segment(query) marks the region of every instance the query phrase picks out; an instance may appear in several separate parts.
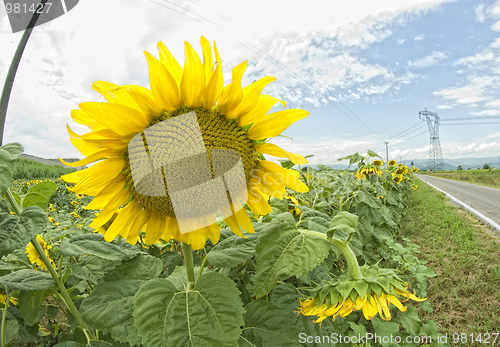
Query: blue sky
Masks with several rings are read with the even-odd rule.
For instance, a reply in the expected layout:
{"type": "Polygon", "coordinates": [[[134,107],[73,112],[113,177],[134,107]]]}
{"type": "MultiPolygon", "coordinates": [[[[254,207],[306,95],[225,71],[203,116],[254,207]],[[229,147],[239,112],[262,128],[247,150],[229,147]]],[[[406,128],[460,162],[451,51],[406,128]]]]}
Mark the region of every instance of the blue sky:
{"type": "MultiPolygon", "coordinates": [[[[222,59],[226,83],[230,82],[232,67],[248,59],[248,67],[243,81],[244,85],[267,75],[278,77],[264,92],[287,101],[287,107],[306,109],[310,116],[292,126],[283,134],[294,139],[278,138],[274,142],[293,152],[316,155],[310,163],[335,164],[337,158],[371,149],[378,151],[385,159],[385,141],[389,141],[389,157],[403,160],[428,158],[429,135],[425,124],[417,115],[425,109],[438,113],[443,121],[439,129],[444,158],[500,156],[500,75],[500,1],[462,0],[453,1],[439,0],[354,0],[341,4],[337,1],[269,1],[258,0],[247,3],[243,9],[239,2],[227,0],[188,1],[144,0],[84,0],[66,15],[34,29],[21,63],[8,112],[4,143],[16,141],[23,143],[27,153],[44,157],[82,157],[70,143],[65,124],[69,124],[76,132],[83,133],[86,129],[72,122],[70,113],[80,102],[101,100],[91,88],[92,81],[103,80],[121,84],[136,84],[149,87],[147,66],[143,51],[157,55],[156,42],[163,41],[182,64],[184,59],[183,44],[186,39],[200,52],[199,40],[201,35],[217,43],[222,59]],[[452,122],[445,118],[492,117],[452,122]],[[458,123],[474,123],[469,125],[450,125],[458,123]]],[[[21,33],[12,34],[4,9],[0,9],[0,81],[3,82],[21,33]]]]}

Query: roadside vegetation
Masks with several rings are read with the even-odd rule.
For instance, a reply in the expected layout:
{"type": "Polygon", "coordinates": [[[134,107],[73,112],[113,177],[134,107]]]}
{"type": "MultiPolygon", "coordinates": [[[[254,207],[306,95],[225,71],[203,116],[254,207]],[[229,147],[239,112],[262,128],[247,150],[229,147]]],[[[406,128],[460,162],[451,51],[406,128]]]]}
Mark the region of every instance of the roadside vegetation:
{"type": "Polygon", "coordinates": [[[55,178],[68,173],[75,171],[75,169],[55,165],[43,164],[32,160],[19,158],[15,162],[13,178],[15,180],[31,180],[36,178],[39,179],[55,178]]]}
{"type": "Polygon", "coordinates": [[[452,338],[454,334],[467,333],[469,343],[459,345],[479,346],[483,344],[478,341],[471,345],[471,333],[476,338],[480,332],[484,338],[485,333],[497,333],[500,325],[500,267],[498,260],[500,256],[500,239],[470,215],[451,205],[443,195],[417,179],[419,189],[411,192],[412,200],[409,206],[409,212],[402,224],[401,235],[418,246],[418,258],[428,261],[427,266],[436,272],[439,276],[430,279],[427,289],[428,299],[432,302],[433,312],[423,312],[423,319],[434,319],[441,334],[448,334],[448,344],[455,345],[452,338]]]}
{"type": "Polygon", "coordinates": [[[477,169],[475,170],[464,170],[442,171],[427,171],[425,172],[421,171],[418,173],[449,179],[491,187],[500,188],[500,169],[477,169]]]}

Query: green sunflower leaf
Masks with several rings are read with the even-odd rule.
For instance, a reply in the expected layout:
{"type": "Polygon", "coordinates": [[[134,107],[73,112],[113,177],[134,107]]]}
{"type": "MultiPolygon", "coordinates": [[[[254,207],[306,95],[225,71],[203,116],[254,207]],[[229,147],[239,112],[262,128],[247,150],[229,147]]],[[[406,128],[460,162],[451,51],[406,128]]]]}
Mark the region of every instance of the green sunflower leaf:
{"type": "Polygon", "coordinates": [[[179,290],[167,279],[161,278],[147,281],[139,290],[135,296],[133,313],[138,334],[142,339],[145,346],[165,347],[170,346],[213,347],[235,347],[244,323],[242,316],[244,312],[237,288],[234,282],[223,274],[215,272],[210,272],[203,275],[197,280],[194,288],[190,290],[179,290]]]}
{"type": "Polygon", "coordinates": [[[23,269],[8,274],[0,277],[0,284],[7,286],[9,290],[42,290],[50,288],[55,286],[55,283],[49,273],[42,271],[38,271],[30,269],[23,269]]]}
{"type": "Polygon", "coordinates": [[[131,318],[133,310],[134,296],[138,290],[146,281],[140,280],[121,280],[119,281],[106,282],[96,285],[90,294],[83,301],[80,308],[82,318],[86,323],[95,328],[109,328],[122,323],[131,318]]]}
{"type": "Polygon", "coordinates": [[[244,233],[245,238],[235,235],[230,229],[225,229],[221,231],[221,239],[210,251],[207,255],[209,263],[216,267],[225,268],[231,268],[246,261],[248,259],[255,255],[255,247],[257,242],[258,234],[256,233],[252,234],[244,233]]]}
{"type": "Polygon", "coordinates": [[[418,311],[415,307],[408,305],[407,310],[403,313],[401,318],[401,322],[404,328],[409,332],[415,336],[418,336],[421,325],[421,321],[418,315],[418,311]]]}
{"type": "Polygon", "coordinates": [[[328,242],[318,238],[307,236],[296,230],[294,224],[283,221],[283,223],[270,223],[260,234],[259,240],[256,249],[256,273],[254,279],[254,292],[257,297],[262,297],[268,294],[275,286],[279,276],[283,274],[290,276],[301,276],[306,274],[322,263],[324,259],[328,256],[330,250],[330,246],[328,242]]]}
{"type": "Polygon", "coordinates": [[[32,206],[24,209],[20,216],[12,215],[5,213],[0,213],[0,258],[11,253],[15,250],[26,246],[31,238],[37,235],[37,233],[41,232],[47,221],[46,213],[38,207],[32,206]]]}
{"type": "Polygon", "coordinates": [[[69,240],[65,240],[60,247],[60,252],[66,256],[78,256],[86,254],[91,254],[104,259],[113,260],[126,260],[134,257],[141,253],[137,248],[129,244],[123,239],[118,241],[106,242],[103,235],[94,233],[92,234],[85,234],[74,236],[69,240]]]}
{"type": "Polygon", "coordinates": [[[56,184],[52,182],[41,182],[30,188],[26,194],[22,198],[21,207],[25,208],[29,206],[37,206],[41,208],[45,211],[48,211],[49,200],[56,190],[56,184]]]}
{"type": "MultiPolygon", "coordinates": [[[[22,314],[23,320],[28,324],[32,325],[38,321],[42,317],[39,317],[40,309],[46,298],[53,293],[54,290],[48,289],[45,290],[21,291],[18,297],[18,306],[22,314]]],[[[45,307],[43,311],[45,314],[45,307]]]]}
{"type": "Polygon", "coordinates": [[[19,331],[19,324],[17,320],[15,319],[10,319],[12,320],[8,320],[3,324],[5,324],[4,328],[5,344],[9,345],[11,341],[15,338],[19,331]]]}
{"type": "Polygon", "coordinates": [[[288,316],[283,314],[282,310],[277,306],[270,302],[264,301],[254,301],[245,306],[246,312],[243,316],[245,324],[242,330],[238,344],[239,347],[267,346],[280,347],[300,347],[301,345],[291,332],[295,330],[295,323],[293,319],[288,316]]]}
{"type": "Polygon", "coordinates": [[[11,143],[0,147],[0,192],[2,197],[6,190],[6,189],[10,187],[13,174],[14,173],[15,159],[23,152],[24,148],[21,144],[17,143],[11,143]]]}

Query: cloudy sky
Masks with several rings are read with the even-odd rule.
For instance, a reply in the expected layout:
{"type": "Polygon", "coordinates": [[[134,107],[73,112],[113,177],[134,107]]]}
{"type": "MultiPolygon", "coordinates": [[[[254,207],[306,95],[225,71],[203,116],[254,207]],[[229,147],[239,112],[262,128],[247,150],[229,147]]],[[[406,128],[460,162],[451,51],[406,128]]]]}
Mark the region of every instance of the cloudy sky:
{"type": "MultiPolygon", "coordinates": [[[[287,149],[304,155],[315,154],[310,163],[336,164],[339,157],[372,149],[385,156],[385,140],[388,144],[390,159],[421,159],[429,157],[429,133],[426,123],[419,119],[419,111],[436,111],[441,119],[439,133],[444,158],[500,156],[500,1],[484,0],[417,0],[283,1],[256,0],[244,3],[230,0],[186,0],[182,1],[152,0],[84,0],[65,15],[34,29],[20,65],[8,109],[4,143],[17,141],[24,145],[26,153],[43,157],[83,157],[70,143],[65,124],[81,134],[87,129],[71,121],[70,112],[82,102],[103,100],[90,88],[93,81],[102,80],[120,84],[135,84],[149,87],[147,64],[143,50],[158,56],[156,45],[161,40],[182,64],[184,60],[184,40],[188,41],[200,52],[200,35],[216,43],[221,55],[226,83],[230,81],[232,67],[248,59],[243,86],[266,75],[278,78],[264,92],[287,101],[287,107],[304,109],[310,112],[309,117],[293,125],[283,134],[290,138],[280,138],[273,141],[287,149]]],[[[4,81],[9,65],[22,33],[12,33],[5,9],[0,8],[0,84],[4,81]]]]}

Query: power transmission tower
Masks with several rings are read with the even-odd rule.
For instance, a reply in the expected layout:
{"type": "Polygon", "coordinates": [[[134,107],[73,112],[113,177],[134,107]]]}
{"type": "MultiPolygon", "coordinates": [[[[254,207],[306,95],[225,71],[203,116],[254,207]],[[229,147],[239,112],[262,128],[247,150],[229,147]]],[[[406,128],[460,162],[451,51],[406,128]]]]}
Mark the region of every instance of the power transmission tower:
{"type": "Polygon", "coordinates": [[[441,149],[439,137],[439,127],[440,119],[437,113],[428,111],[425,109],[419,112],[419,118],[427,122],[429,129],[430,140],[429,159],[429,170],[433,171],[444,170],[444,166],[441,149]]]}

